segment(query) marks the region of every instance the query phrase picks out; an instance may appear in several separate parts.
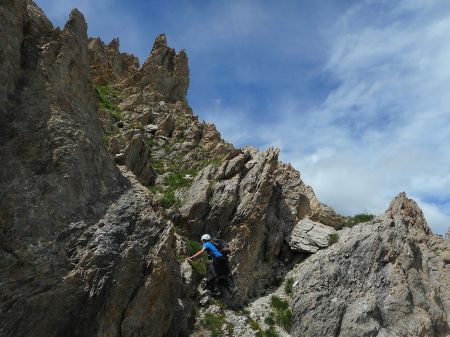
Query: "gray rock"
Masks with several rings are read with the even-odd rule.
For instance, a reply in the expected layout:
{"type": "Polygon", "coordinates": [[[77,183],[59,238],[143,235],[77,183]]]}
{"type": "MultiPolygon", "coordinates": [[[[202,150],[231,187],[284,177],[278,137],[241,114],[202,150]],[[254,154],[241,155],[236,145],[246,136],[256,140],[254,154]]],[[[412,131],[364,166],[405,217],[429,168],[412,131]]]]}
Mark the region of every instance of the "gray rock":
{"type": "Polygon", "coordinates": [[[150,150],[145,141],[145,138],[140,134],[136,134],[131,140],[127,147],[125,151],[125,164],[137,177],[140,182],[145,185],[149,185],[153,184],[156,178],[156,174],[151,167],[149,162],[150,156],[150,150]]]}
{"type": "Polygon", "coordinates": [[[144,130],[149,133],[154,133],[158,130],[158,126],[153,124],[149,124],[145,126],[144,125],[144,130]]]}
{"type": "Polygon", "coordinates": [[[335,234],[336,232],[332,227],[326,226],[320,223],[307,219],[303,219],[298,222],[294,228],[292,232],[289,240],[289,244],[292,249],[298,251],[304,251],[314,253],[321,249],[329,246],[329,239],[331,234],[335,234]]]}
{"type": "Polygon", "coordinates": [[[165,101],[173,103],[179,101],[186,102],[186,96],[189,83],[189,70],[187,56],[183,50],[178,53],[173,49],[167,46],[166,36],[163,34],[156,38],[150,55],[136,74],[128,78],[124,83],[124,85],[147,94],[148,101],[158,102],[165,101]]]}
{"type": "Polygon", "coordinates": [[[417,204],[402,193],[393,200],[384,217],[370,223],[355,227],[342,233],[342,237],[338,243],[325,250],[320,251],[301,264],[295,274],[298,282],[295,293],[293,336],[419,336],[447,336],[450,331],[448,320],[450,309],[450,266],[445,264],[444,253],[450,250],[449,243],[428,233],[428,227],[417,204]]]}
{"type": "Polygon", "coordinates": [[[119,153],[114,156],[114,160],[117,164],[121,165],[125,163],[124,162],[125,157],[124,153],[119,153]]]}
{"type": "Polygon", "coordinates": [[[109,142],[108,146],[109,150],[109,152],[113,155],[115,155],[122,151],[122,145],[118,139],[117,137],[113,137],[109,142]]]}

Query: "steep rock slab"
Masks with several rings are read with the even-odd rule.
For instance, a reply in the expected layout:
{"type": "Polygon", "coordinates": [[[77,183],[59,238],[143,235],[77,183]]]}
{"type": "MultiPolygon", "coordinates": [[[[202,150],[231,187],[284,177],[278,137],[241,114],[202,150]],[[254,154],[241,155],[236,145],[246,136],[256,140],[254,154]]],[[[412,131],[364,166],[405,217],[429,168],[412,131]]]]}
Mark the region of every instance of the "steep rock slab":
{"type": "Polygon", "coordinates": [[[293,336],[419,336],[448,336],[450,332],[448,319],[450,311],[450,267],[445,255],[450,248],[449,244],[440,238],[429,234],[428,227],[422,213],[415,202],[402,193],[394,199],[383,217],[368,224],[361,225],[341,232],[341,241],[329,248],[318,252],[301,264],[295,272],[296,280],[293,336]]]}

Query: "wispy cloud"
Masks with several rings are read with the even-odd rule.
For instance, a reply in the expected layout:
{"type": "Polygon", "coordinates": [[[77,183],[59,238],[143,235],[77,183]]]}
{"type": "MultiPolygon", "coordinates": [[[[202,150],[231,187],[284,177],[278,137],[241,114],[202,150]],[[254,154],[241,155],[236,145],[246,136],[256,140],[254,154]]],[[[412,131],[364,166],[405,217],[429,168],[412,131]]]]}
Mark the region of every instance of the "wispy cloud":
{"type": "MultiPolygon", "coordinates": [[[[321,70],[326,77],[336,82],[336,86],[321,103],[305,109],[302,101],[292,96],[277,96],[268,109],[277,111],[277,116],[268,123],[259,123],[257,128],[241,126],[262,144],[278,144],[282,149],[282,158],[294,164],[300,171],[306,182],[311,184],[321,199],[347,215],[362,212],[382,212],[397,193],[403,191],[417,199],[434,231],[442,234],[450,224],[450,175],[448,170],[450,164],[450,97],[447,92],[450,85],[450,8],[445,1],[416,2],[412,1],[386,2],[365,1],[350,8],[340,19],[334,28],[335,40],[328,51],[328,58],[321,70]]],[[[241,142],[243,137],[230,135],[234,141],[241,142]]],[[[221,123],[225,130],[234,126],[221,123]]]]}

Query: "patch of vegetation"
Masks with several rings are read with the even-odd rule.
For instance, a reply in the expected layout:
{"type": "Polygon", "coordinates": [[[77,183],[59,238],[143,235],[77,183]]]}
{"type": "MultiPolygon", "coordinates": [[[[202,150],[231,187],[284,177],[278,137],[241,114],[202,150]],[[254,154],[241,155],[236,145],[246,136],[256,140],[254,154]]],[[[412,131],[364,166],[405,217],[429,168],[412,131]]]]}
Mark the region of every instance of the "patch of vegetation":
{"type": "Polygon", "coordinates": [[[193,179],[197,174],[197,171],[192,169],[184,170],[179,168],[173,158],[164,158],[160,159],[151,159],[149,163],[153,170],[160,175],[170,172],[164,178],[164,182],[160,185],[149,190],[159,192],[162,196],[159,201],[163,208],[168,208],[179,205],[179,200],[176,198],[175,193],[178,189],[191,186],[193,179]]]}
{"type": "Polygon", "coordinates": [[[356,224],[366,222],[372,220],[375,216],[371,214],[366,214],[362,213],[354,216],[345,217],[345,220],[341,227],[348,227],[350,228],[356,225],[356,224]]]}
{"type": "Polygon", "coordinates": [[[291,330],[293,319],[293,315],[291,310],[290,310],[288,302],[276,296],[271,296],[271,306],[274,310],[273,316],[275,323],[283,328],[287,333],[291,330]]]}
{"type": "MultiPolygon", "coordinates": [[[[203,255],[199,256],[195,259],[191,261],[191,265],[194,271],[200,275],[202,276],[206,276],[207,272],[208,261],[207,257],[204,253],[203,255]]],[[[186,243],[188,251],[188,256],[192,256],[193,255],[197,252],[202,249],[202,245],[198,242],[193,240],[186,239],[186,243]]]]}
{"type": "Polygon", "coordinates": [[[187,179],[185,175],[190,174],[185,171],[183,172],[173,172],[164,178],[165,184],[166,185],[171,189],[176,189],[184,187],[187,187],[191,185],[192,181],[191,179],[187,179]]]}
{"type": "Polygon", "coordinates": [[[206,329],[207,329],[211,332],[211,336],[214,337],[218,337],[222,336],[221,329],[226,322],[225,320],[225,316],[222,314],[218,314],[206,313],[204,318],[202,321],[202,323],[206,329]]]}
{"type": "Polygon", "coordinates": [[[275,325],[275,321],[273,317],[273,313],[269,314],[265,319],[265,323],[270,326],[271,326],[275,325]]]}
{"type": "Polygon", "coordinates": [[[271,307],[275,309],[277,311],[282,311],[288,309],[289,305],[287,301],[281,299],[280,297],[276,296],[272,296],[271,299],[271,307]]]}
{"type": "Polygon", "coordinates": [[[114,90],[111,85],[99,85],[95,87],[97,93],[99,97],[99,105],[100,107],[110,111],[112,118],[117,122],[123,119],[122,113],[117,106],[113,101],[119,98],[117,94],[114,90]]]}
{"type": "Polygon", "coordinates": [[[231,323],[227,323],[227,331],[229,336],[234,336],[234,327],[231,323]]]}
{"type": "Polygon", "coordinates": [[[153,137],[149,138],[148,137],[147,142],[148,146],[151,147],[155,146],[157,143],[156,139],[153,137]]]}
{"type": "Polygon", "coordinates": [[[222,328],[225,324],[229,335],[233,337],[234,330],[234,326],[230,323],[225,320],[225,315],[221,313],[219,314],[206,313],[204,318],[202,321],[202,323],[206,329],[207,329],[211,332],[211,336],[214,337],[218,337],[222,336],[222,328]]]}
{"type": "Polygon", "coordinates": [[[139,121],[134,121],[132,122],[131,122],[130,126],[134,129],[138,129],[143,130],[144,128],[141,122],[139,121]]]}
{"type": "Polygon", "coordinates": [[[200,250],[202,249],[202,245],[198,242],[193,240],[188,240],[187,239],[186,244],[188,248],[188,252],[189,256],[193,255],[194,254],[200,250]]]}
{"type": "Polygon", "coordinates": [[[175,192],[170,190],[164,190],[162,198],[159,199],[160,205],[164,208],[169,208],[177,204],[178,200],[175,195],[175,192]]]}
{"type": "Polygon", "coordinates": [[[331,245],[338,242],[339,240],[339,235],[337,233],[333,233],[329,235],[328,241],[329,245],[331,245]]]}
{"type": "Polygon", "coordinates": [[[194,260],[191,261],[191,265],[194,271],[200,275],[202,276],[206,276],[207,272],[208,261],[206,257],[207,256],[201,256],[199,257],[198,257],[194,260]]]}
{"type": "Polygon", "coordinates": [[[258,322],[251,318],[248,318],[248,324],[249,324],[251,329],[255,331],[260,331],[261,329],[261,328],[258,322]]]}
{"type": "Polygon", "coordinates": [[[285,293],[289,295],[292,294],[293,289],[294,279],[291,277],[287,279],[285,284],[284,289],[285,293]]]}
{"type": "Polygon", "coordinates": [[[222,163],[225,156],[220,156],[215,158],[203,159],[198,161],[195,166],[198,170],[200,170],[211,164],[215,167],[219,167],[222,163]]]}

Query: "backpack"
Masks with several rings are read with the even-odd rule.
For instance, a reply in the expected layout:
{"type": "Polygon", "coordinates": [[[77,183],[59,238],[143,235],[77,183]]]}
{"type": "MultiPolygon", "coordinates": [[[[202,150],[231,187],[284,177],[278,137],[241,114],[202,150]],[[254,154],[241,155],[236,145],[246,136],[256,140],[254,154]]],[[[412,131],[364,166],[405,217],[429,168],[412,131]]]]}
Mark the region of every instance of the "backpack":
{"type": "Polygon", "coordinates": [[[226,257],[228,257],[228,255],[231,251],[229,247],[228,243],[222,240],[217,238],[214,238],[209,241],[226,257]]]}

